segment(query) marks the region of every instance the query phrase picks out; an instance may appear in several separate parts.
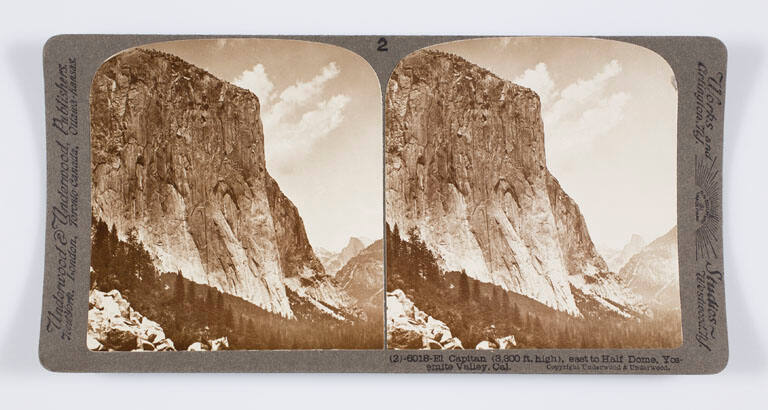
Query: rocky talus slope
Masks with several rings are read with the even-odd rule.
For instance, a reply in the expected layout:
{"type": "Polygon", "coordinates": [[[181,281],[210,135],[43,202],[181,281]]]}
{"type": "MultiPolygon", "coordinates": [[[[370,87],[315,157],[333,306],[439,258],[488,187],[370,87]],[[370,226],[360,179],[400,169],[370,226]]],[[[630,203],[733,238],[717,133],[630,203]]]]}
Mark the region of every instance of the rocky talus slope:
{"type": "MultiPolygon", "coordinates": [[[[163,328],[157,323],[147,318],[132,308],[127,300],[116,290],[103,292],[92,288],[89,294],[88,328],[87,335],[87,347],[93,351],[175,351],[176,347],[171,339],[167,338],[163,328]]],[[[212,350],[226,350],[230,347],[226,336],[217,339],[192,344],[188,349],[193,351],[212,350]]]]}
{"type": "Polygon", "coordinates": [[[398,64],[388,84],[385,109],[386,139],[386,221],[407,240],[414,231],[440,260],[441,266],[446,271],[464,271],[471,277],[535,299],[554,309],[581,316],[570,286],[581,288],[592,297],[615,301],[625,313],[635,312],[633,296],[609,269],[592,242],[579,207],[563,190],[546,165],[543,127],[539,97],[531,90],[501,79],[492,73],[457,56],[435,51],[426,50],[411,54],[398,64]]]}
{"type": "MultiPolygon", "coordinates": [[[[434,318],[418,308],[405,294],[402,290],[397,289],[391,292],[387,292],[387,345],[389,349],[423,349],[456,350],[465,348],[457,337],[453,336],[449,327],[443,322],[434,318]]],[[[490,340],[483,340],[474,347],[479,350],[498,349],[510,349],[516,347],[515,335],[510,335],[490,340]]]]}
{"type": "Polygon", "coordinates": [[[176,350],[173,341],[167,338],[161,326],[136,312],[116,289],[107,293],[96,290],[91,290],[89,296],[87,343],[89,349],[95,351],[172,351],[176,350]]]}
{"type": "Polygon", "coordinates": [[[392,349],[441,349],[446,350],[463,349],[461,342],[458,338],[453,337],[449,328],[445,323],[430,316],[417,308],[401,290],[397,289],[392,292],[387,292],[387,348],[392,349]]]}
{"type": "Polygon", "coordinates": [[[145,49],[133,49],[114,56],[103,64],[95,74],[91,94],[92,187],[91,200],[93,216],[115,226],[121,239],[134,235],[152,255],[159,272],[181,272],[184,277],[201,284],[206,284],[286,317],[294,317],[286,291],[286,281],[295,284],[296,292],[313,298],[319,303],[341,307],[349,298],[334,287],[308,241],[302,220],[296,208],[282,192],[265,167],[264,142],[258,97],[248,91],[228,83],[172,55],[145,49]]]}

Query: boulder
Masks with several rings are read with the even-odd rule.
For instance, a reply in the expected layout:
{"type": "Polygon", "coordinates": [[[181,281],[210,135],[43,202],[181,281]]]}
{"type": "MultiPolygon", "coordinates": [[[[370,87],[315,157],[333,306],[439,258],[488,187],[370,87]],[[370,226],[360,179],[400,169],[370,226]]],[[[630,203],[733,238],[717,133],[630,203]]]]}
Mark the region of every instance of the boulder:
{"type": "Polygon", "coordinates": [[[510,335],[501,338],[497,338],[496,341],[500,349],[510,349],[515,347],[516,345],[516,341],[514,335],[510,335]]]}
{"type": "Polygon", "coordinates": [[[413,328],[408,328],[398,327],[389,329],[387,335],[387,344],[389,348],[400,349],[423,349],[424,347],[422,334],[413,328]]]}
{"type": "Polygon", "coordinates": [[[138,337],[126,323],[113,323],[114,326],[107,330],[106,334],[103,340],[99,340],[110,350],[125,351],[130,351],[136,349],[138,345],[138,337]]]}
{"type": "Polygon", "coordinates": [[[138,350],[145,351],[154,351],[157,349],[156,348],[151,342],[147,340],[139,339],[138,342],[138,350]]]}
{"type": "Polygon", "coordinates": [[[169,339],[164,339],[155,345],[155,349],[158,351],[174,351],[176,350],[173,342],[169,339]]]}
{"type": "Polygon", "coordinates": [[[499,345],[496,345],[496,343],[488,341],[482,341],[476,345],[475,349],[478,350],[490,350],[497,349],[499,345]]]}
{"type": "Polygon", "coordinates": [[[166,338],[165,334],[163,330],[159,324],[144,317],[141,321],[140,325],[142,332],[146,337],[146,339],[152,342],[159,341],[166,338]]]}
{"type": "Polygon", "coordinates": [[[130,314],[130,305],[127,300],[124,299],[121,294],[118,290],[113,290],[105,294],[111,297],[109,298],[103,298],[107,303],[114,302],[121,315],[128,318],[130,314]]]}
{"type": "Polygon", "coordinates": [[[212,340],[209,341],[209,345],[211,346],[211,351],[227,350],[229,349],[229,345],[228,338],[225,336],[220,338],[212,340]]]}
{"type": "Polygon", "coordinates": [[[439,341],[442,344],[446,343],[453,338],[449,330],[447,331],[442,332],[438,332],[435,336],[435,340],[439,341]]]}
{"type": "Polygon", "coordinates": [[[101,351],[106,350],[104,346],[90,333],[87,335],[86,342],[87,346],[89,350],[94,351],[101,351]]]}
{"type": "Polygon", "coordinates": [[[200,342],[196,342],[192,344],[187,348],[187,351],[207,351],[211,350],[207,346],[200,342]]]}
{"type": "Polygon", "coordinates": [[[443,346],[438,342],[432,339],[425,339],[423,342],[423,346],[427,349],[439,350],[443,350],[443,346]]]}
{"type": "Polygon", "coordinates": [[[448,341],[442,344],[444,350],[463,350],[464,348],[460,340],[456,337],[452,338],[448,341]]]}

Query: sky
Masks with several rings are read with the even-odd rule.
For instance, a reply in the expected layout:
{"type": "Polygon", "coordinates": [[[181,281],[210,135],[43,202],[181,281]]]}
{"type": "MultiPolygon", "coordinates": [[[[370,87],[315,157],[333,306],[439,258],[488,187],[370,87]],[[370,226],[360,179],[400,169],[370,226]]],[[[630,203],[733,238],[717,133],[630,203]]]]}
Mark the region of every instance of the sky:
{"type": "Polygon", "coordinates": [[[433,48],[455,54],[489,70],[502,78],[532,89],[539,95],[542,105],[547,165],[550,171],[560,182],[565,192],[575,200],[586,220],[590,235],[599,249],[621,249],[635,232],[649,242],[666,233],[677,223],[676,193],[677,91],[673,72],[664,59],[648,49],[622,42],[601,39],[540,37],[536,38],[495,38],[460,41],[438,45],[433,48]]]}
{"type": "Polygon", "coordinates": [[[208,40],[186,40],[152,44],[144,46],[174,54],[224,80],[251,91],[259,98],[264,131],[266,166],[285,194],[299,209],[311,246],[337,251],[344,247],[352,236],[381,239],[383,214],[382,135],[382,111],[379,81],[374,71],[364,59],[345,49],[330,45],[302,41],[274,39],[212,39],[208,40]]]}

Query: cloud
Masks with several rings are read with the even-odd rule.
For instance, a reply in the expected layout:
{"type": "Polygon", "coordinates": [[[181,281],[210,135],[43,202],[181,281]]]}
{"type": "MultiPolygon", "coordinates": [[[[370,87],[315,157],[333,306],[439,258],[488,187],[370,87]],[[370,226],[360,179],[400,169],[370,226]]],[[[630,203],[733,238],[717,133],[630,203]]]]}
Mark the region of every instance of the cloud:
{"type": "Polygon", "coordinates": [[[531,89],[539,95],[542,105],[542,106],[547,105],[551,100],[557,96],[554,82],[550,76],[546,63],[538,63],[534,69],[526,69],[522,75],[512,81],[515,83],[531,89]]]}
{"type": "Polygon", "coordinates": [[[608,90],[612,79],[621,74],[622,68],[618,60],[612,60],[606,64],[589,79],[579,79],[569,84],[558,86],[551,76],[545,63],[538,63],[534,68],[525,70],[514,82],[534,90],[540,97],[542,104],[542,118],[544,123],[548,157],[572,156],[575,149],[589,150],[590,146],[609,136],[611,131],[622,121],[627,102],[631,99],[631,95],[625,92],[608,93],[608,90]]]}
{"type": "Polygon", "coordinates": [[[254,93],[259,99],[260,104],[264,105],[268,100],[272,98],[272,90],[274,89],[274,85],[270,80],[263,65],[261,64],[257,64],[250,70],[246,70],[234,80],[234,84],[238,86],[246,89],[254,93]]]}
{"type": "Polygon", "coordinates": [[[622,69],[618,61],[613,60],[604,66],[602,70],[594,75],[591,79],[587,80],[579,79],[575,82],[565,87],[560,91],[557,99],[551,107],[547,109],[547,114],[549,122],[556,122],[581,113],[604,97],[605,88],[610,80],[620,74],[622,69]]]}
{"type": "Polygon", "coordinates": [[[320,74],[316,75],[313,79],[308,82],[296,82],[296,84],[286,88],[280,95],[281,100],[293,103],[301,103],[320,92],[327,81],[337,77],[341,73],[334,61],[322,68],[322,69],[320,74]]]}
{"type": "Polygon", "coordinates": [[[325,138],[341,125],[344,119],[344,111],[350,100],[348,96],[339,94],[326,98],[323,94],[326,84],[340,75],[341,71],[334,61],[325,66],[309,81],[299,81],[279,91],[270,79],[266,67],[259,63],[251,69],[245,71],[235,79],[234,83],[255,93],[261,102],[261,113],[265,139],[265,149],[267,166],[270,172],[290,173],[295,163],[304,159],[312,150],[314,145],[325,138]]]}
{"type": "Polygon", "coordinates": [[[631,96],[623,91],[599,99],[589,108],[579,111],[569,119],[552,122],[544,127],[548,136],[552,141],[553,156],[562,153],[568,155],[573,153],[574,149],[581,147],[588,148],[591,144],[599,142],[600,138],[607,136],[620,122],[624,117],[624,109],[631,96]]]}
{"type": "Polygon", "coordinates": [[[297,159],[305,158],[311,151],[314,144],[327,136],[341,124],[344,118],[344,110],[350,100],[348,96],[340,94],[317,103],[313,109],[302,114],[298,122],[282,122],[271,128],[265,128],[265,135],[271,135],[267,137],[266,154],[268,168],[284,173],[290,173],[297,159]]]}
{"type": "Polygon", "coordinates": [[[266,127],[276,126],[287,116],[292,113],[322,92],[326,83],[339,75],[340,71],[335,62],[331,62],[320,70],[322,71],[306,83],[298,81],[294,84],[284,89],[279,95],[277,101],[263,117],[263,121],[266,127]]]}
{"type": "Polygon", "coordinates": [[[582,102],[593,96],[603,90],[607,81],[621,73],[622,69],[617,60],[613,60],[605,65],[602,70],[589,80],[580,79],[567,87],[561,92],[563,98],[582,102]]]}

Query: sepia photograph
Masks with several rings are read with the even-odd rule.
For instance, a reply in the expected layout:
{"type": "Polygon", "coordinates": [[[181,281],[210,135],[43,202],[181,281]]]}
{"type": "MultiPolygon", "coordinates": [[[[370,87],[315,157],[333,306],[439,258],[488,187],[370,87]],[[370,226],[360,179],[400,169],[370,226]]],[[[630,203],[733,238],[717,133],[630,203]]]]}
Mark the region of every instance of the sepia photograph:
{"type": "Polygon", "coordinates": [[[87,345],[91,351],[196,351],[278,349],[383,349],[385,340],[382,205],[382,100],[378,76],[361,56],[340,47],[307,41],[235,38],[175,41],[150,44],[122,51],[105,61],[95,74],[90,93],[91,161],[91,258],[87,345]]]}
{"type": "Polygon", "coordinates": [[[387,2],[375,5],[352,1],[202,2],[133,1],[113,8],[94,0],[61,3],[9,2],[2,26],[4,158],[5,272],[0,300],[2,397],[7,409],[65,409],[96,405],[118,410],[144,405],[184,410],[253,407],[323,410],[526,408],[537,410],[691,408],[698,410],[760,408],[768,380],[768,276],[764,273],[767,192],[759,181],[768,171],[764,115],[768,89],[768,26],[757,2],[645,1],[641,4],[563,1],[387,2]]]}
{"type": "Polygon", "coordinates": [[[618,41],[586,38],[505,37],[455,41],[419,50],[401,60],[388,81],[385,104],[385,192],[387,288],[387,347],[393,349],[635,348],[676,348],[682,343],[677,226],[677,82],[667,61],[647,48],[618,41]]]}

